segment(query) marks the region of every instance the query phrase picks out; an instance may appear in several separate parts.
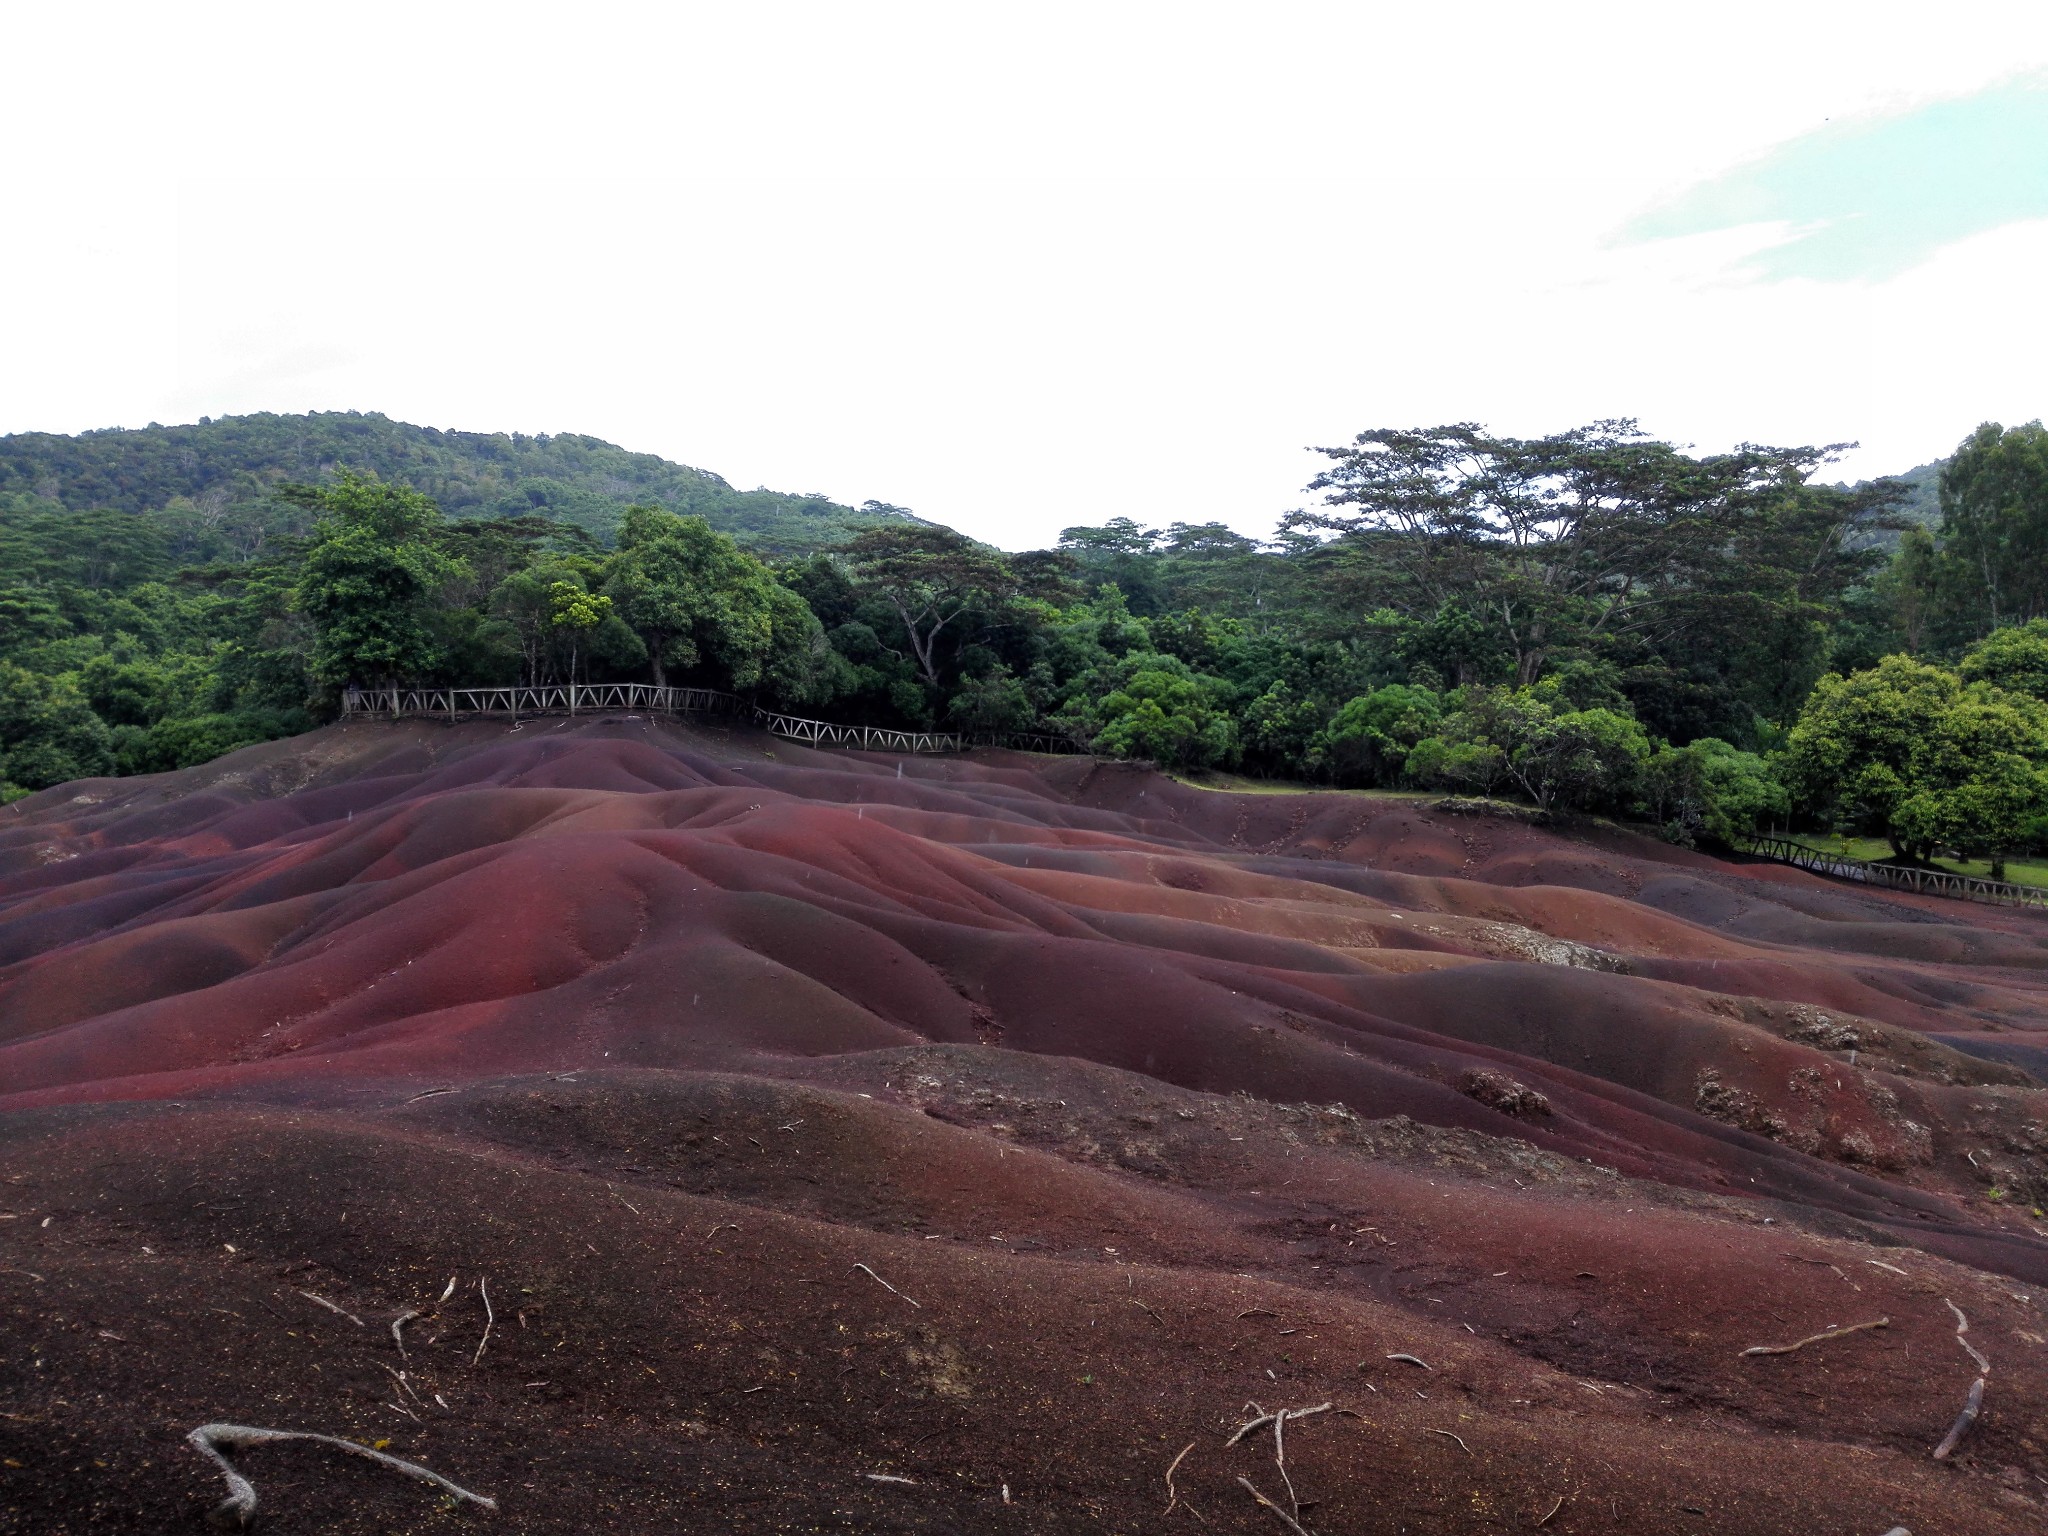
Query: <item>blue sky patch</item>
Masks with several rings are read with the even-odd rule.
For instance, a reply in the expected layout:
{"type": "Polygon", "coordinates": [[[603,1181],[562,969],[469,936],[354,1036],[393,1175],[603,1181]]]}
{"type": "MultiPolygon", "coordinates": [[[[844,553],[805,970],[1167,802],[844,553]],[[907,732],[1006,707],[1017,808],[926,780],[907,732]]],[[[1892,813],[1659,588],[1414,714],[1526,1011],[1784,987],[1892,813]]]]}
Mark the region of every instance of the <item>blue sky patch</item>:
{"type": "Polygon", "coordinates": [[[1632,220],[1616,236],[1623,246],[1774,222],[1788,227],[1789,237],[1748,259],[1748,269],[1768,280],[1800,277],[1825,281],[1883,280],[1917,265],[1948,244],[2011,223],[2048,217],[2048,73],[2035,72],[1960,98],[1931,102],[1894,115],[1837,123],[1778,145],[1762,156],[1698,184],[1632,220]]]}

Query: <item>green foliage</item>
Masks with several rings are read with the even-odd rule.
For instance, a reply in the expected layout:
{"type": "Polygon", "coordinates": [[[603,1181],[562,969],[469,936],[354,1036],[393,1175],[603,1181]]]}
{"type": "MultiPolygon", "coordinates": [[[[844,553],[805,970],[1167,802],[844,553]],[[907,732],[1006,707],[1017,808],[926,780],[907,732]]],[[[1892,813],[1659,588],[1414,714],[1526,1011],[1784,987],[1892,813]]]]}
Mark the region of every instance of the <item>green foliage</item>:
{"type": "Polygon", "coordinates": [[[1788,815],[1790,807],[1788,792],[1769,761],[1716,738],[1701,738],[1681,748],[1660,746],[1645,764],[1643,793],[1646,810],[1672,840],[1689,846],[1703,837],[1726,844],[1788,815]]]}
{"type": "Polygon", "coordinates": [[[1924,860],[1945,845],[1968,857],[1988,853],[1996,859],[2020,844],[2048,805],[2048,705],[1902,656],[1891,656],[1869,671],[1822,679],[1788,737],[1787,767],[1793,790],[1805,808],[1845,829],[1887,836],[1898,855],[1924,860]]]}
{"type": "Polygon", "coordinates": [[[9,662],[0,661],[0,786],[36,791],[74,779],[108,774],[115,769],[111,732],[69,680],[41,677],[9,662]]]}
{"type": "Polygon", "coordinates": [[[75,509],[102,508],[134,517],[162,509],[156,524],[182,560],[253,559],[270,553],[279,537],[301,530],[272,497],[281,483],[315,483],[343,464],[422,492],[453,518],[509,519],[536,514],[608,540],[628,505],[653,503],[706,521],[752,548],[775,553],[829,548],[876,516],[820,496],[737,490],[717,475],[583,436],[464,433],[412,426],[374,413],[330,412],[305,415],[255,414],[177,426],[90,432],[72,438],[41,433],[0,437],[0,494],[38,495],[75,509]]]}
{"type": "Polygon", "coordinates": [[[386,484],[370,476],[343,469],[330,487],[286,487],[289,497],[320,512],[296,584],[295,606],[312,624],[314,636],[309,669],[315,680],[335,687],[349,682],[386,685],[414,679],[432,670],[444,654],[430,616],[437,594],[461,573],[461,567],[429,542],[441,520],[433,501],[410,488],[386,484]]]}
{"type": "Polygon", "coordinates": [[[1999,628],[1964,652],[1957,667],[1964,682],[1979,682],[2048,702],[2048,619],[2035,618],[2022,625],[1999,628]]]}
{"type": "Polygon", "coordinates": [[[1174,768],[1201,768],[1232,762],[1238,749],[1236,724],[1219,705],[1218,689],[1173,658],[1157,654],[1134,658],[1123,684],[1091,705],[1086,713],[1094,729],[1094,746],[1108,754],[1146,759],[1174,768]]]}
{"type": "Polygon", "coordinates": [[[1978,584],[1973,596],[1982,603],[1991,628],[2048,615],[2048,429],[2038,421],[2008,429],[1987,421],[1964,442],[1941,473],[1942,541],[1952,557],[1978,584]]]}
{"type": "Polygon", "coordinates": [[[1445,712],[1442,698],[1431,690],[1406,684],[1390,684],[1373,693],[1348,700],[1329,722],[1323,747],[1338,783],[1390,785],[1400,780],[1414,747],[1437,731],[1445,712]]]}

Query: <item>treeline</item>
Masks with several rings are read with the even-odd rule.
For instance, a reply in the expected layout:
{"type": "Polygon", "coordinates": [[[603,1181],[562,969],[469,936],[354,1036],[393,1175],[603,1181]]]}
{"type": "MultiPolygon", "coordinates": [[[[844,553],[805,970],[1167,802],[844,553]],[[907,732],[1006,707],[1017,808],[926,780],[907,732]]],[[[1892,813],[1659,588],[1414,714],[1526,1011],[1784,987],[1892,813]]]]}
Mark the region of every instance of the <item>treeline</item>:
{"type": "Polygon", "coordinates": [[[1829,487],[1814,478],[1833,450],[1753,447],[1700,457],[1609,421],[1539,439],[1502,438],[1471,425],[1366,433],[1323,454],[1314,501],[1263,544],[1216,525],[1070,527],[1056,549],[1007,555],[875,502],[806,552],[749,551],[701,517],[649,500],[622,507],[608,536],[536,511],[453,518],[419,487],[351,469],[267,490],[281,533],[248,555],[190,559],[167,520],[183,510],[70,512],[24,496],[0,502],[0,658],[6,780],[28,789],[80,774],[171,767],[326,717],[346,683],[683,680],[854,723],[1061,732],[1097,752],[1312,782],[1518,794],[1544,809],[1649,817],[1679,839],[1722,838],[1789,819],[1890,837],[1901,856],[1998,857],[2042,844],[2048,743],[2042,712],[2048,620],[2048,465],[2040,426],[1980,429],[1940,474],[1941,524],[1931,534],[1904,511],[1915,490],[1899,481],[1829,487]]]}

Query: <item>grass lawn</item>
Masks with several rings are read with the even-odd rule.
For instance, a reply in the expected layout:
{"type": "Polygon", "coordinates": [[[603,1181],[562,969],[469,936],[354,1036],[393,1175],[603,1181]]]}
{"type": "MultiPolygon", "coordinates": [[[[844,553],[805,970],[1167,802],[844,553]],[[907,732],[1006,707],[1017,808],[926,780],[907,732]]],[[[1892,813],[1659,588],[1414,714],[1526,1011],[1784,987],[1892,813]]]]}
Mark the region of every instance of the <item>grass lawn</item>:
{"type": "MultiPolygon", "coordinates": [[[[1848,837],[1809,832],[1796,835],[1793,840],[1829,853],[1870,862],[1889,860],[1893,854],[1890,845],[1885,839],[1848,837]]],[[[2011,883],[2048,888],[2048,861],[2014,859],[2007,862],[2004,878],[2011,883]]],[[[1951,859],[1938,859],[1931,862],[1931,867],[1946,872],[1989,879],[1990,869],[1987,861],[1963,862],[1951,859]]]]}

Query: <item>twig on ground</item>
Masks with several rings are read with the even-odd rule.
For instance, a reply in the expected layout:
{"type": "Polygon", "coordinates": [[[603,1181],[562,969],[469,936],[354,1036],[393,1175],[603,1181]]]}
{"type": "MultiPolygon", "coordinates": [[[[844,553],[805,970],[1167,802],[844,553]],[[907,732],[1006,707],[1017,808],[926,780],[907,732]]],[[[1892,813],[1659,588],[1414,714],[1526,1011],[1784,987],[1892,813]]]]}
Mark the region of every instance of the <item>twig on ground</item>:
{"type": "Polygon", "coordinates": [[[1243,1311],[1236,1315],[1238,1320],[1259,1316],[1273,1317],[1277,1318],[1279,1314],[1273,1310],[1256,1308],[1243,1311]]]}
{"type": "Polygon", "coordinates": [[[297,1294],[323,1308],[350,1321],[360,1328],[366,1326],[360,1318],[332,1301],[316,1293],[300,1289],[297,1294]]]}
{"type": "Polygon", "coordinates": [[[1395,1353],[1385,1356],[1388,1360],[1409,1363],[1426,1370],[1431,1370],[1427,1363],[1413,1354],[1403,1353],[1395,1353]]]}
{"type": "Polygon", "coordinates": [[[414,1402],[424,1406],[421,1400],[411,1387],[404,1372],[396,1370],[388,1365],[382,1366],[392,1375],[406,1395],[411,1396],[414,1402]]]}
{"type": "Polygon", "coordinates": [[[853,1268],[867,1274],[879,1284],[914,1307],[920,1307],[919,1303],[895,1288],[864,1263],[854,1263],[853,1268]]]}
{"type": "Polygon", "coordinates": [[[1886,1262],[1872,1259],[1865,1259],[1866,1264],[1883,1269],[1905,1278],[1911,1278],[1910,1274],[1906,1271],[1886,1262]]]}
{"type": "Polygon", "coordinates": [[[1463,1441],[1461,1437],[1452,1432],[1432,1428],[1425,1431],[1455,1441],[1469,1456],[1470,1452],[1469,1446],[1463,1441]]]}
{"type": "Polygon", "coordinates": [[[1226,1442],[1225,1448],[1234,1447],[1247,1435],[1273,1420],[1276,1415],[1268,1413],[1263,1414],[1240,1426],[1226,1442]]]}
{"type": "Polygon", "coordinates": [[[494,1311],[488,1294],[487,1277],[480,1277],[479,1288],[487,1313],[486,1327],[472,1360],[473,1368],[479,1363],[494,1324],[494,1311]]]}
{"type": "Polygon", "coordinates": [[[1259,1505],[1267,1509],[1291,1531],[1297,1536],[1310,1536],[1310,1534],[1300,1523],[1278,1504],[1268,1498],[1244,1477],[1238,1477],[1237,1482],[1248,1491],[1259,1505]]]}
{"type": "Polygon", "coordinates": [[[1189,1442],[1168,1467],[1165,1474],[1165,1485],[1169,1495],[1169,1502],[1163,1513],[1170,1515],[1180,1501],[1174,1485],[1174,1473],[1189,1453],[1194,1449],[1197,1442],[1189,1442]]]}
{"type": "Polygon", "coordinates": [[[9,1268],[7,1269],[0,1269],[0,1273],[23,1275],[38,1283],[44,1283],[45,1276],[26,1269],[9,1268]]]}
{"type": "Polygon", "coordinates": [[[1298,1521],[1300,1510],[1300,1500],[1285,1466],[1284,1427],[1290,1413],[1283,1409],[1274,1416],[1273,1422],[1275,1445],[1276,1466],[1283,1481],[1294,1518],[1298,1521]]]}
{"type": "Polygon", "coordinates": [[[494,1511],[498,1508],[496,1499],[472,1493],[430,1469],[338,1437],[303,1431],[284,1431],[221,1423],[202,1425],[187,1434],[188,1443],[219,1468],[227,1484],[228,1497],[210,1513],[209,1519],[217,1528],[244,1529],[252,1522],[258,1504],[255,1486],[235,1466],[228,1455],[261,1444],[288,1441],[307,1441],[323,1444],[388,1467],[407,1476],[433,1484],[460,1501],[470,1502],[494,1511]]]}
{"type": "Polygon", "coordinates": [[[909,1478],[895,1475],[874,1473],[863,1474],[867,1479],[880,1483],[915,1486],[915,1481],[909,1478]]]}
{"type": "Polygon", "coordinates": [[[707,1244],[719,1231],[728,1229],[739,1230],[738,1223],[720,1223],[709,1229],[701,1241],[707,1244]]]}
{"type": "Polygon", "coordinates": [[[626,1200],[614,1190],[610,1190],[611,1196],[637,1217],[642,1214],[639,1209],[626,1200]]]}
{"type": "Polygon", "coordinates": [[[457,1285],[457,1277],[452,1274],[437,1304],[444,1304],[454,1295],[457,1285]]]}
{"type": "Polygon", "coordinates": [[[390,1325],[390,1331],[402,1361],[408,1359],[402,1336],[402,1328],[408,1322],[416,1319],[421,1315],[417,1310],[408,1309],[393,1319],[390,1325]]]}
{"type": "Polygon", "coordinates": [[[1969,1323],[1961,1309],[1951,1300],[1943,1298],[1957,1319],[1956,1338],[1958,1343],[1974,1360],[1982,1373],[1988,1375],[1991,1369],[1989,1360],[1964,1338],[1969,1330],[1969,1323]]]}
{"type": "Polygon", "coordinates": [[[1545,1514],[1535,1522],[1535,1528],[1541,1528],[1547,1525],[1553,1519],[1562,1507],[1565,1501],[1565,1495],[1560,1494],[1555,1502],[1545,1514]]]}
{"type": "Polygon", "coordinates": [[[1986,1380],[1981,1376],[1975,1379],[1967,1395],[1963,1409],[1943,1440],[1933,1453],[1933,1460],[1946,1461],[1974,1424],[1981,1410],[1986,1380]]]}
{"type": "Polygon", "coordinates": [[[411,1097],[404,1103],[409,1104],[433,1097],[451,1094],[459,1091],[454,1087],[441,1087],[422,1092],[411,1097]]]}
{"type": "Polygon", "coordinates": [[[1133,1299],[1131,1304],[1146,1313],[1163,1326],[1165,1320],[1155,1309],[1145,1302],[1133,1299]]]}
{"type": "Polygon", "coordinates": [[[1889,1317],[1882,1317],[1876,1320],[1822,1331],[1785,1346],[1752,1346],[1741,1351],[1742,1356],[1770,1356],[1790,1354],[1811,1344],[1838,1338],[1863,1331],[1885,1328],[1889,1326],[1889,1317]]]}

